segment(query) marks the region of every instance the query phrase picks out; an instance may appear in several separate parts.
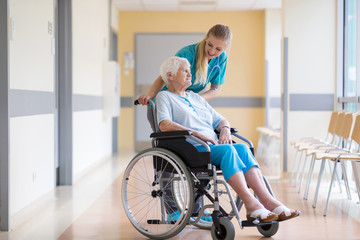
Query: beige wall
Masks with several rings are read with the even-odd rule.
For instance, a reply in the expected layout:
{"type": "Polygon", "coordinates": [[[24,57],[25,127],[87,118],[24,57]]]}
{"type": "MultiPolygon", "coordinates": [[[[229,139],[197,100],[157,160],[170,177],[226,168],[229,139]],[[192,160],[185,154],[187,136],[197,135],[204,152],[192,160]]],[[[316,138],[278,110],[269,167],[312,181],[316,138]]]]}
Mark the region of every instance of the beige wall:
{"type": "MultiPolygon", "coordinates": [[[[202,32],[206,33],[211,26],[217,23],[222,23],[228,25],[231,29],[233,33],[233,39],[229,57],[226,75],[226,82],[221,91],[221,97],[264,97],[265,88],[264,79],[264,60],[265,62],[264,36],[265,32],[264,11],[253,11],[249,12],[119,12],[118,52],[121,66],[124,66],[124,52],[134,52],[134,39],[135,33],[157,33],[202,32]]],[[[241,134],[248,137],[255,143],[257,142],[258,134],[255,127],[264,125],[264,108],[218,108],[217,110],[230,120],[233,126],[237,128],[241,134]]],[[[122,108],[119,120],[119,149],[133,149],[134,141],[134,113],[133,108],[122,108]]],[[[130,71],[128,75],[125,76],[123,71],[121,78],[121,97],[139,97],[134,95],[134,71],[130,71]]]]}

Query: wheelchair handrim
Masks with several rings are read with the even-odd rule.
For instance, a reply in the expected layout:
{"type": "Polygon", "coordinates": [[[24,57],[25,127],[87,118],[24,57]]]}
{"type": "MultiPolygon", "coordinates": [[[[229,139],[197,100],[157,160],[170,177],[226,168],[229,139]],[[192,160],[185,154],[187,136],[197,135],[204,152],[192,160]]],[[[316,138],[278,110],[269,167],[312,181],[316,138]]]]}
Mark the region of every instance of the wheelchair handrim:
{"type": "MultiPolygon", "coordinates": [[[[127,191],[124,191],[128,186],[128,180],[135,165],[141,160],[147,157],[151,157],[155,156],[160,157],[164,159],[174,168],[176,172],[180,173],[182,172],[179,166],[163,151],[158,151],[155,150],[151,151],[145,151],[138,154],[129,164],[126,170],[123,178],[122,187],[123,191],[122,192],[122,200],[125,212],[126,212],[127,216],[131,222],[134,227],[139,231],[145,235],[149,237],[154,237],[158,238],[167,237],[173,233],[174,231],[178,230],[177,226],[184,220],[185,215],[186,215],[184,211],[181,211],[179,219],[173,226],[166,229],[162,232],[158,232],[154,233],[150,231],[146,228],[138,221],[133,213],[130,208],[124,206],[129,206],[128,197],[127,191]]],[[[178,181],[186,188],[188,184],[182,173],[177,176],[178,181]]],[[[186,191],[184,193],[185,203],[190,197],[186,191]]]]}

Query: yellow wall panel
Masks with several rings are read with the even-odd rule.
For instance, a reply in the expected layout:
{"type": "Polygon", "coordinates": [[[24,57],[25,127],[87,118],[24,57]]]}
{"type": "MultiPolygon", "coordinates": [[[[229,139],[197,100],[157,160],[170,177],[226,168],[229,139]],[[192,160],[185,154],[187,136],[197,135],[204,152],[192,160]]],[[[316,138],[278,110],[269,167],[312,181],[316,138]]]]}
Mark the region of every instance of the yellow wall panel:
{"type": "MultiPolygon", "coordinates": [[[[177,33],[181,32],[188,33],[192,32],[197,33],[201,32],[206,33],[210,27],[218,23],[222,23],[229,26],[233,33],[233,39],[230,51],[226,74],[225,84],[222,88],[221,93],[221,97],[264,97],[265,91],[264,73],[265,63],[265,15],[264,11],[251,11],[247,12],[119,12],[118,52],[120,65],[124,67],[124,53],[129,52],[134,52],[135,33],[177,33]]],[[[221,108],[226,112],[236,112],[236,115],[247,117],[241,123],[254,141],[257,140],[256,126],[263,125],[264,119],[264,108],[253,109],[221,108]]],[[[134,71],[130,69],[126,76],[122,70],[121,83],[121,97],[139,97],[134,95],[134,71]]],[[[122,108],[122,113],[119,119],[119,135],[132,129],[131,138],[133,138],[134,130],[134,121],[133,112],[130,117],[122,108]],[[122,126],[126,126],[126,130],[122,129],[122,126]]],[[[123,141],[119,140],[119,148],[128,147],[135,141],[123,141]]],[[[230,113],[229,120],[232,116],[230,113]]],[[[236,117],[234,120],[239,121],[236,117]]]]}
{"type": "Polygon", "coordinates": [[[123,150],[129,151],[127,150],[133,151],[134,149],[134,140],[135,142],[134,135],[134,108],[122,108],[121,110],[121,114],[119,118],[118,125],[118,142],[120,151],[123,150]]]}

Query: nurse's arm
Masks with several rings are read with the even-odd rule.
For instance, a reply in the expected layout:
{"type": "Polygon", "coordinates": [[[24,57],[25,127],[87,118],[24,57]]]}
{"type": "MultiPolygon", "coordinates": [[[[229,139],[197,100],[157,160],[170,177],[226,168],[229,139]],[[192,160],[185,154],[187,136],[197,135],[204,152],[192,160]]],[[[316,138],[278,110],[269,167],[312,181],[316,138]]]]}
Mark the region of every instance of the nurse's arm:
{"type": "Polygon", "coordinates": [[[139,97],[138,100],[142,105],[147,105],[149,99],[153,99],[159,91],[163,88],[165,84],[160,75],[154,82],[151,87],[147,94],[144,94],[139,97]]]}
{"type": "Polygon", "coordinates": [[[200,95],[207,101],[208,101],[215,98],[219,96],[221,87],[221,85],[215,85],[211,84],[211,88],[207,91],[201,94],[200,95]]]}
{"type": "Polygon", "coordinates": [[[159,124],[159,129],[163,132],[169,131],[190,130],[192,133],[192,135],[200,139],[205,142],[210,142],[215,145],[217,144],[217,142],[211,138],[197,131],[190,128],[187,128],[177,123],[170,120],[162,120],[159,124]]]}

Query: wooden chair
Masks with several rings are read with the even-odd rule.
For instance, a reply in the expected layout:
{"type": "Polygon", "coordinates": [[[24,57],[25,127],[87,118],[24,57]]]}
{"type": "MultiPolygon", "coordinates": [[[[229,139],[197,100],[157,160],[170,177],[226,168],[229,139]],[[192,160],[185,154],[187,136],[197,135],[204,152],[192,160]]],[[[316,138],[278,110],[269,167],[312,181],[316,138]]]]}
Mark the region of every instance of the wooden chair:
{"type": "MultiPolygon", "coordinates": [[[[330,197],[333,183],[336,172],[336,168],[338,163],[340,163],[344,178],[345,184],[349,185],[345,166],[344,161],[351,161],[354,178],[359,199],[360,201],[360,187],[359,176],[356,165],[357,162],[360,162],[360,115],[357,115],[355,121],[355,122],[351,136],[351,138],[348,144],[348,152],[344,151],[342,152],[336,151],[332,151],[328,153],[317,154],[316,158],[325,158],[330,160],[334,162],[334,166],[333,168],[332,175],[327,198],[324,211],[324,216],[326,216],[330,197]],[[355,151],[352,151],[352,144],[356,144],[355,151]]],[[[350,195],[350,189],[349,192],[350,195]]]]}
{"type": "Polygon", "coordinates": [[[330,142],[326,141],[317,141],[305,142],[297,146],[298,151],[302,152],[301,153],[299,161],[298,166],[295,183],[295,187],[296,185],[300,175],[300,170],[302,159],[303,153],[305,153],[305,155],[303,162],[302,172],[300,180],[299,188],[298,192],[300,193],[302,186],[304,176],[304,172],[306,164],[307,158],[310,154],[306,154],[308,150],[317,149],[322,149],[337,148],[341,142],[341,138],[343,122],[345,117],[345,112],[337,112],[337,114],[332,114],[332,117],[329,126],[329,132],[328,137],[331,136],[331,140],[330,142]]]}
{"type": "Polygon", "coordinates": [[[335,129],[337,121],[339,114],[339,112],[335,111],[333,112],[332,112],[329,124],[328,131],[324,140],[317,138],[309,137],[300,139],[300,140],[295,141],[291,142],[291,145],[296,149],[296,153],[294,159],[293,167],[290,179],[291,183],[294,180],[296,167],[297,165],[295,184],[296,187],[299,176],[300,170],[300,166],[302,161],[303,151],[307,149],[307,147],[321,145],[325,144],[332,143],[334,142],[335,134],[335,129]],[[296,159],[300,151],[300,156],[298,160],[296,159]]]}
{"type": "MultiPolygon", "coordinates": [[[[317,200],[321,182],[322,175],[325,167],[326,160],[334,160],[339,154],[344,153],[349,153],[351,148],[351,143],[352,135],[350,135],[354,120],[353,122],[354,117],[353,113],[346,113],[341,121],[341,128],[337,126],[338,129],[341,129],[340,138],[340,143],[338,147],[334,147],[327,149],[322,149],[310,150],[309,152],[312,156],[312,161],[310,167],[306,189],[305,193],[304,198],[307,199],[308,192],[312,174],[316,160],[321,160],[321,164],[317,184],[313,204],[313,206],[315,209],[317,200]]],[[[350,191],[346,175],[346,171],[342,171],[344,178],[345,185],[348,196],[348,198],[351,198],[350,191]]],[[[340,186],[340,178],[341,177],[337,176],[339,181],[339,188],[340,186]]],[[[338,171],[333,172],[334,174],[338,171]]]]}
{"type": "MultiPolygon", "coordinates": [[[[353,117],[352,113],[339,112],[336,124],[334,127],[333,139],[331,144],[319,144],[311,146],[311,145],[300,148],[305,151],[305,160],[309,156],[311,156],[311,163],[309,168],[308,173],[307,181],[304,194],[304,199],[307,199],[313,171],[316,159],[315,156],[316,153],[323,153],[327,151],[343,149],[343,141],[348,141],[350,138],[350,132],[352,127],[353,117]]],[[[337,176],[340,192],[342,191],[340,182],[340,178],[341,177],[337,176]]],[[[317,196],[316,195],[313,206],[315,207],[316,205],[317,196]]],[[[331,172],[331,165],[330,170],[331,172]]]]}

